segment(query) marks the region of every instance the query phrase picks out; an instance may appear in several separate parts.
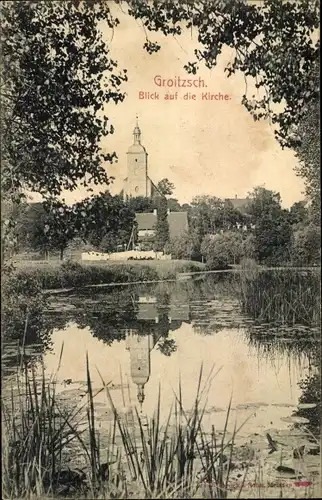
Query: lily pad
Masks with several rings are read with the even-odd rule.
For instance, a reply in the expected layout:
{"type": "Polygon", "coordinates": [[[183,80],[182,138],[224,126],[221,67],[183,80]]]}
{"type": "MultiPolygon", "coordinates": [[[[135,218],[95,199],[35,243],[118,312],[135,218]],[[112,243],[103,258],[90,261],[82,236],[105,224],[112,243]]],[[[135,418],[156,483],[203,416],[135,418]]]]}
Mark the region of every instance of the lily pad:
{"type": "Polygon", "coordinates": [[[281,477],[297,479],[296,478],[302,477],[302,473],[299,471],[287,466],[280,465],[276,467],[276,471],[278,472],[281,477]]]}
{"type": "Polygon", "coordinates": [[[244,404],[240,404],[236,405],[236,409],[242,409],[255,408],[259,408],[261,406],[260,403],[246,403],[244,404]]]}
{"type": "Polygon", "coordinates": [[[290,407],[294,407],[297,406],[292,404],[286,403],[272,403],[272,406],[279,407],[283,407],[287,408],[290,407]]]}
{"type": "Polygon", "coordinates": [[[285,422],[295,423],[302,424],[300,423],[304,424],[309,423],[309,419],[308,419],[304,417],[294,416],[290,416],[288,417],[281,417],[281,420],[285,422]]]}
{"type": "Polygon", "coordinates": [[[297,405],[298,409],[309,409],[314,408],[318,405],[315,403],[302,403],[297,405]]]}

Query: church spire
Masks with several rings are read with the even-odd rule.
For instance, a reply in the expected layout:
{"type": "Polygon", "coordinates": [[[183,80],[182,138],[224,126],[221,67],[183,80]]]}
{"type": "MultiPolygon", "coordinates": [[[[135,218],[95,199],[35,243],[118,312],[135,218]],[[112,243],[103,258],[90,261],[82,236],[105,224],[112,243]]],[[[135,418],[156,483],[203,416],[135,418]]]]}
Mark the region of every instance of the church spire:
{"type": "Polygon", "coordinates": [[[136,115],[136,125],[133,132],[134,140],[134,144],[141,144],[141,131],[138,124],[138,115],[136,115]]]}

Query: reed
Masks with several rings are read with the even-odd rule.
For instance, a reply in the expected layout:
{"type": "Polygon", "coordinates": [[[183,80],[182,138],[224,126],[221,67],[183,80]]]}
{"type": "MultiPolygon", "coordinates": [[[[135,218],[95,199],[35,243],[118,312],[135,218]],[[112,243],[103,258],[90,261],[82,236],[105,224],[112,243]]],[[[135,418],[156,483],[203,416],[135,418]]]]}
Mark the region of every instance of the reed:
{"type": "Polygon", "coordinates": [[[3,493],[5,498],[20,498],[34,494],[40,496],[46,493],[53,492],[60,471],[63,466],[63,451],[75,437],[67,423],[71,416],[62,411],[58,411],[55,379],[48,382],[45,377],[44,368],[42,368],[40,379],[36,376],[35,368],[31,367],[31,374],[25,369],[20,369],[19,376],[16,377],[16,386],[11,387],[8,406],[4,402],[2,406],[2,425],[3,447],[2,463],[3,473],[3,493]]]}
{"type": "Polygon", "coordinates": [[[203,370],[201,366],[194,404],[190,411],[186,411],[183,406],[182,388],[180,379],[178,393],[174,395],[174,402],[163,425],[160,417],[161,399],[160,388],[155,412],[152,418],[146,422],[136,409],[131,419],[132,427],[120,418],[114,404],[109,389],[101,376],[102,383],[105,388],[108,400],[113,411],[122,440],[123,447],[128,459],[128,468],[133,478],[140,486],[140,490],[145,498],[194,498],[207,488],[209,498],[227,498],[229,478],[232,465],[231,459],[235,436],[239,429],[235,429],[231,438],[227,438],[227,427],[230,414],[230,404],[227,412],[225,429],[219,442],[213,426],[210,443],[209,436],[205,431],[202,423],[213,371],[211,371],[202,387],[202,378],[203,370]],[[227,463],[225,454],[229,448],[229,459],[227,463]]]}
{"type": "Polygon", "coordinates": [[[284,325],[289,325],[300,324],[310,326],[316,326],[320,324],[320,281],[318,273],[314,271],[300,271],[293,269],[282,271],[277,269],[275,270],[252,270],[249,274],[247,271],[240,273],[239,277],[241,286],[240,298],[243,311],[250,315],[259,322],[274,323],[284,325]]]}
{"type": "Polygon", "coordinates": [[[203,371],[201,367],[193,408],[188,411],[183,408],[181,381],[165,423],[161,418],[161,388],[158,395],[156,409],[152,418],[146,418],[134,407],[126,418],[115,408],[108,385],[102,378],[102,386],[95,394],[93,390],[88,357],[86,361],[87,389],[86,395],[81,403],[67,408],[57,394],[57,374],[46,380],[44,367],[38,375],[33,367],[30,371],[21,364],[14,383],[2,406],[3,454],[2,458],[4,498],[30,498],[36,496],[41,498],[60,495],[71,495],[81,498],[127,498],[137,492],[139,498],[193,498],[206,488],[211,498],[226,498],[228,492],[232,450],[237,428],[230,439],[225,436],[230,412],[229,406],[223,438],[219,440],[213,427],[210,437],[203,428],[203,418],[209,389],[213,374],[213,370],[203,383],[203,371]],[[108,402],[113,412],[114,420],[103,446],[98,428],[95,407],[95,397],[104,389],[108,402]],[[78,447],[84,454],[83,466],[70,465],[71,444],[74,450],[78,447]],[[226,459],[227,452],[230,458],[226,459]]]}

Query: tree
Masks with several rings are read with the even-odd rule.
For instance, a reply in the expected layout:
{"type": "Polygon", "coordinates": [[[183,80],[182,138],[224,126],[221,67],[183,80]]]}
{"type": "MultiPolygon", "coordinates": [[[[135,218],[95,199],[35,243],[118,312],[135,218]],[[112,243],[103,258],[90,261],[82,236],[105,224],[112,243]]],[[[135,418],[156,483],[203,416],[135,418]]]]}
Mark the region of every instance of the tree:
{"type": "MultiPolygon", "coordinates": [[[[190,73],[195,74],[201,62],[209,69],[215,67],[224,47],[229,47],[232,51],[232,56],[225,69],[228,77],[240,70],[245,76],[247,84],[242,102],[248,111],[257,119],[269,118],[277,125],[276,134],[281,144],[293,147],[298,143],[297,128],[305,112],[306,105],[311,103],[319,94],[319,86],[316,77],[316,69],[319,59],[319,38],[314,36],[319,28],[319,0],[299,0],[295,2],[286,2],[282,0],[268,0],[254,3],[241,0],[215,0],[211,2],[204,0],[193,2],[186,0],[147,3],[143,0],[127,0],[129,14],[142,20],[147,31],[160,31],[165,35],[179,36],[186,30],[196,29],[198,35],[199,47],[194,51],[196,59],[187,63],[184,68],[190,73]],[[258,92],[247,95],[254,83],[258,92]]],[[[160,45],[147,40],[144,45],[148,52],[160,50],[160,45]]]]}
{"type": "Polygon", "coordinates": [[[69,242],[76,236],[77,232],[75,223],[76,221],[76,215],[75,206],[69,206],[62,202],[56,199],[49,199],[44,202],[44,206],[47,213],[47,218],[44,230],[44,237],[48,242],[48,247],[52,249],[59,250],[60,256],[60,260],[63,260],[64,252],[67,247],[69,242]]]}
{"type": "Polygon", "coordinates": [[[61,260],[69,244],[77,238],[103,251],[111,251],[119,245],[124,245],[128,243],[135,223],[135,215],[132,209],[118,196],[114,197],[107,192],[87,198],[83,201],[70,206],[56,199],[49,199],[42,203],[30,204],[17,222],[18,243],[21,248],[42,251],[47,255],[49,250],[59,250],[61,260]]]}
{"type": "MultiPolygon", "coordinates": [[[[102,40],[101,23],[106,23],[112,31],[119,21],[111,15],[108,3],[103,0],[72,0],[45,2],[27,1],[19,2],[1,2],[1,18],[2,62],[0,73],[1,104],[1,186],[2,198],[19,205],[26,189],[51,198],[60,195],[63,189],[74,191],[80,184],[90,189],[90,184],[109,184],[109,177],[101,162],[106,161],[112,163],[116,158],[115,151],[104,155],[99,145],[103,137],[115,131],[104,113],[104,107],[108,102],[121,103],[126,95],[120,91],[121,83],[127,80],[126,70],[118,71],[117,62],[110,57],[108,45],[102,40]]],[[[15,236],[15,220],[13,216],[3,220],[2,259],[8,246],[12,246],[15,236]]]]}
{"type": "Polygon", "coordinates": [[[289,249],[291,241],[292,229],[288,211],[281,209],[281,198],[279,193],[267,189],[263,187],[256,187],[249,196],[248,212],[251,218],[252,223],[255,225],[253,241],[256,259],[261,263],[272,264],[276,264],[290,260],[290,254],[289,249]]]}
{"type": "Polygon", "coordinates": [[[296,148],[298,158],[300,162],[299,166],[296,169],[297,174],[305,179],[306,191],[307,198],[311,201],[313,212],[315,215],[315,223],[319,223],[320,207],[321,202],[320,189],[321,189],[320,182],[320,120],[319,113],[320,103],[318,99],[308,106],[298,128],[298,132],[300,140],[300,145],[296,148]]]}
{"type": "Polygon", "coordinates": [[[306,202],[304,201],[298,201],[300,202],[295,202],[290,208],[290,220],[291,224],[296,225],[302,224],[307,220],[309,215],[306,206],[306,202]]]}
{"type": "Polygon", "coordinates": [[[52,196],[60,195],[62,189],[74,190],[80,181],[86,187],[91,180],[95,183],[108,183],[109,179],[102,165],[102,159],[111,162],[117,157],[115,153],[103,155],[100,146],[101,138],[114,131],[103,111],[104,104],[113,101],[118,104],[125,96],[120,90],[121,83],[126,80],[126,72],[116,72],[117,64],[109,55],[108,45],[103,41],[99,23],[105,22],[112,30],[119,22],[112,17],[107,2],[100,0],[89,1],[67,0],[63,2],[36,2],[32,1],[16,2],[4,2],[1,8],[2,22],[2,48],[1,97],[3,102],[2,131],[3,157],[2,190],[6,192],[30,189],[46,196],[50,192],[52,196]]]}
{"type": "Polygon", "coordinates": [[[161,195],[165,196],[170,195],[168,196],[172,195],[175,188],[174,184],[170,182],[167,178],[163,178],[165,179],[160,180],[157,185],[157,188],[161,195]]]}
{"type": "MultiPolygon", "coordinates": [[[[143,0],[127,0],[130,15],[142,20],[147,31],[161,31],[164,35],[179,36],[187,30],[196,30],[198,34],[198,46],[194,51],[196,59],[188,62],[184,67],[188,73],[196,74],[199,64],[203,63],[210,69],[216,66],[219,57],[225,47],[232,51],[232,56],[226,66],[225,71],[228,78],[237,71],[242,72],[245,78],[245,91],[241,102],[256,120],[263,119],[268,120],[274,125],[276,137],[282,146],[292,148],[297,152],[300,163],[297,173],[305,179],[308,197],[313,203],[317,222],[320,210],[320,160],[319,114],[320,102],[319,65],[320,51],[319,26],[320,2],[316,0],[299,0],[295,1],[275,0],[266,0],[254,3],[241,0],[200,0],[193,2],[188,0],[156,2],[147,3],[143,0]]],[[[162,47],[158,44],[146,39],[144,46],[148,52],[156,52],[162,47]]]]}
{"type": "Polygon", "coordinates": [[[74,218],[73,208],[55,199],[50,199],[43,203],[34,203],[27,205],[25,209],[16,220],[16,229],[18,248],[21,250],[31,250],[44,252],[47,259],[49,250],[58,250],[60,253],[60,258],[63,259],[63,253],[68,244],[75,235],[74,218]]]}
{"type": "Polygon", "coordinates": [[[154,246],[155,251],[164,251],[166,245],[169,241],[169,230],[168,217],[167,202],[166,198],[163,197],[158,200],[157,216],[157,220],[155,228],[156,236],[154,246]]]}
{"type": "Polygon", "coordinates": [[[232,203],[226,200],[222,200],[217,197],[205,195],[195,197],[192,201],[189,216],[192,228],[199,234],[200,240],[207,234],[214,234],[222,230],[229,230],[236,227],[237,223],[241,223],[244,219],[243,215],[233,207],[232,203]]]}
{"type": "Polygon", "coordinates": [[[290,250],[292,231],[286,212],[281,210],[278,214],[271,213],[263,214],[262,218],[257,223],[254,232],[254,244],[256,257],[260,263],[271,265],[281,264],[290,260],[290,250]]]}
{"type": "Polygon", "coordinates": [[[152,212],[156,207],[157,206],[156,201],[150,198],[140,196],[128,199],[128,206],[136,213],[148,212],[152,212]]]}
{"type": "Polygon", "coordinates": [[[2,261],[6,258],[11,256],[14,252],[18,251],[21,245],[20,236],[22,224],[20,230],[16,226],[16,221],[22,219],[28,207],[27,202],[15,203],[9,198],[5,198],[1,200],[1,241],[2,261]]]}
{"type": "Polygon", "coordinates": [[[18,248],[21,251],[31,250],[36,251],[44,251],[49,249],[49,242],[47,238],[45,238],[45,226],[47,222],[48,215],[42,203],[31,203],[26,206],[25,209],[16,220],[16,229],[18,248]]]}
{"type": "Polygon", "coordinates": [[[321,255],[321,227],[312,223],[307,226],[300,229],[295,232],[293,237],[292,252],[292,259],[295,264],[302,265],[317,265],[320,263],[321,255]]]}
{"type": "Polygon", "coordinates": [[[175,212],[184,211],[183,207],[179,204],[178,200],[174,198],[168,198],[167,200],[168,208],[171,212],[175,212]]]}
{"type": "Polygon", "coordinates": [[[281,197],[279,193],[269,190],[262,186],[259,186],[254,188],[252,192],[248,196],[249,201],[247,207],[247,212],[251,219],[251,222],[256,225],[263,217],[266,213],[278,214],[281,209],[281,197]]]}
{"type": "Polygon", "coordinates": [[[227,269],[229,265],[229,257],[226,250],[227,250],[226,242],[223,240],[222,235],[216,235],[212,236],[207,236],[202,240],[201,247],[201,255],[205,258],[206,262],[207,268],[212,270],[215,269],[227,269]]]}
{"type": "Polygon", "coordinates": [[[129,203],[125,202],[118,196],[113,196],[108,192],[104,192],[99,195],[93,196],[82,201],[76,204],[73,208],[75,215],[75,229],[77,233],[83,240],[104,251],[110,251],[115,249],[117,245],[124,245],[129,242],[135,223],[135,214],[129,203]]]}

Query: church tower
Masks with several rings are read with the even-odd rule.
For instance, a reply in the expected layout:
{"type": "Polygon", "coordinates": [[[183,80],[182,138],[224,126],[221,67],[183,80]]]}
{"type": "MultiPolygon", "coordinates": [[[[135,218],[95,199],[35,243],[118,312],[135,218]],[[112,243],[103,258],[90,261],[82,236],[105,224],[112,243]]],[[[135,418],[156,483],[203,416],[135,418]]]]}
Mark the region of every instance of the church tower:
{"type": "Polygon", "coordinates": [[[157,188],[148,175],[148,154],[145,148],[141,143],[141,131],[138,122],[138,117],[136,117],[136,125],[133,131],[133,143],[129,148],[127,152],[127,176],[124,180],[124,186],[121,194],[124,200],[135,197],[139,197],[153,198],[161,196],[161,195],[157,188]]]}
{"type": "Polygon", "coordinates": [[[128,197],[138,197],[136,196],[150,197],[151,193],[150,184],[148,176],[148,155],[145,148],[141,143],[141,131],[138,124],[138,117],[136,120],[136,125],[133,132],[133,143],[129,148],[127,152],[127,176],[125,190],[125,195],[128,197]]]}

